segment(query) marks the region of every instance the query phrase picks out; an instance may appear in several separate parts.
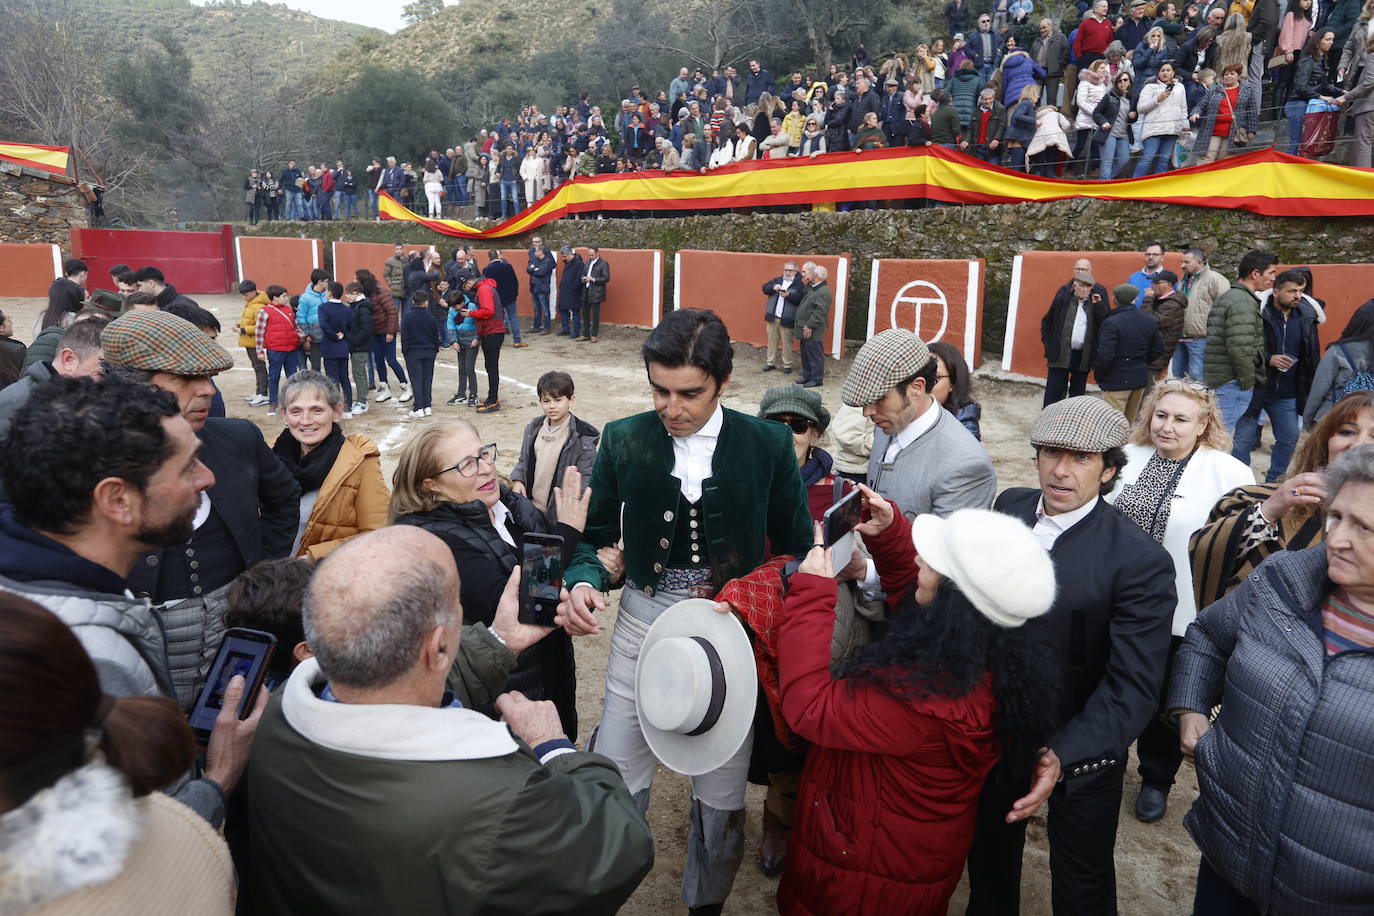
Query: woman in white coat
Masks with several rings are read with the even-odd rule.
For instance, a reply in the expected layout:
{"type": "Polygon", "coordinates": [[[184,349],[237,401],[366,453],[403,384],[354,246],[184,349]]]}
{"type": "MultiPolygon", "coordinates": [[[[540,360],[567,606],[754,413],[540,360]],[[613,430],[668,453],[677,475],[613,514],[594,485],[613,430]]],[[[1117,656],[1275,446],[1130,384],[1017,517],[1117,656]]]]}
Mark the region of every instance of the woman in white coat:
{"type": "Polygon", "coordinates": [[[1139,177],[1169,170],[1172,166],[1175,148],[1178,138],[1189,125],[1185,89],[1176,79],[1173,63],[1167,61],[1160,65],[1156,78],[1142,87],[1137,105],[1142,143],[1142,153],[1132,177],[1139,177]]]}
{"type": "Polygon", "coordinates": [[[520,165],[520,175],[524,185],[526,205],[531,206],[542,197],[541,184],[546,180],[547,172],[547,160],[539,156],[535,146],[531,146],[526,149],[525,155],[520,165]]]}
{"type": "MultiPolygon", "coordinates": [[[[1129,444],[1124,447],[1128,460],[1107,500],[1162,545],[1174,562],[1177,602],[1172,625],[1173,636],[1159,710],[1163,715],[1164,696],[1172,673],[1174,656],[1199,609],[1195,605],[1189,544],[1192,534],[1206,523],[1211,510],[1222,496],[1238,487],[1254,485],[1253,471],[1230,454],[1232,444],[1211,389],[1187,379],[1168,379],[1157,383],[1145,400],[1129,444]]],[[[1155,715],[1137,742],[1142,786],[1136,802],[1136,818],[1145,822],[1157,821],[1166,811],[1168,793],[1182,759],[1177,735],[1155,715]]]]}
{"type": "Polygon", "coordinates": [[[1052,178],[1061,152],[1065,158],[1070,157],[1071,152],[1067,136],[1070,122],[1055,105],[1044,105],[1037,110],[1035,132],[1027,148],[1027,160],[1033,165],[1032,174],[1052,178]]]}

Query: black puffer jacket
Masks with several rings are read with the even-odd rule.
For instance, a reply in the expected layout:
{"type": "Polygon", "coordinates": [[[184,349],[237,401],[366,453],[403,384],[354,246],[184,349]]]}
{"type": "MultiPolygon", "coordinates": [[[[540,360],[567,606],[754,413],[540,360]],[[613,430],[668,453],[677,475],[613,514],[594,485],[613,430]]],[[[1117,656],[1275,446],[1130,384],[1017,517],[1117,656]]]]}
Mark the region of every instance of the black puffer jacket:
{"type": "Polygon", "coordinates": [[[1130,305],[1114,308],[1102,322],[1098,331],[1095,372],[1097,384],[1105,391],[1131,390],[1146,387],[1150,378],[1150,363],[1162,353],[1163,347],[1160,330],[1154,318],[1130,305]]]}
{"type": "MultiPolygon", "coordinates": [[[[444,503],[429,511],[401,516],[395,523],[418,526],[440,537],[452,552],[460,576],[460,596],[465,624],[492,623],[501,594],[519,558],[518,551],[499,537],[484,503],[476,500],[464,504],[444,503]]],[[[557,707],[566,735],[575,742],[577,731],[575,669],[571,639],[563,629],[556,629],[534,646],[519,654],[517,666],[506,685],[506,690],[518,690],[531,699],[550,699],[557,707]]],[[[551,533],[563,537],[565,563],[570,559],[582,533],[567,525],[558,523],[551,531],[543,515],[529,500],[502,487],[501,502],[512,512],[507,529],[517,544],[525,533],[551,533]]],[[[491,709],[480,710],[492,716],[491,709]]]]}

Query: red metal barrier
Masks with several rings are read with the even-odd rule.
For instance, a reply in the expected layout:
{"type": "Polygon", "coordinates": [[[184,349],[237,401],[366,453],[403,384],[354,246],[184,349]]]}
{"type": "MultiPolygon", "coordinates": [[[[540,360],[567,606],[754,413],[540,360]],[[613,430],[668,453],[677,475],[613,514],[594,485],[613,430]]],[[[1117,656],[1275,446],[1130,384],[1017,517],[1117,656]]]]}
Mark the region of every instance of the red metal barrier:
{"type": "Polygon", "coordinates": [[[59,246],[50,244],[31,244],[8,243],[0,245],[0,297],[44,297],[54,279],[62,275],[62,256],[59,246]]]}
{"type": "Polygon", "coordinates": [[[115,264],[125,264],[136,270],[143,266],[155,266],[162,270],[167,282],[183,293],[223,294],[231,290],[236,283],[233,255],[233,236],[231,227],[225,225],[219,233],[139,230],[72,229],[73,255],[86,262],[93,277],[103,277],[115,264]]]}

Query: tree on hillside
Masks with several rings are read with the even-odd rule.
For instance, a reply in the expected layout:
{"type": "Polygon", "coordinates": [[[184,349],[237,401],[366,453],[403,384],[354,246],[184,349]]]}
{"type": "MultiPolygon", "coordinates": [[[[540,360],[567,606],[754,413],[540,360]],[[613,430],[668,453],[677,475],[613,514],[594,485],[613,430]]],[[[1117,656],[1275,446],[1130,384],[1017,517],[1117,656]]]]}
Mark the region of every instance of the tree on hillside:
{"type": "Polygon", "coordinates": [[[444,7],[444,0],[412,0],[403,7],[402,14],[403,21],[410,25],[419,23],[440,12],[444,7]]]}
{"type": "Polygon", "coordinates": [[[615,0],[612,14],[606,19],[606,34],[623,48],[673,55],[673,68],[683,65],[700,66],[709,71],[740,62],[765,51],[783,46],[787,41],[787,33],[770,27],[764,14],[764,6],[755,0],[687,0],[673,7],[670,14],[666,8],[653,9],[632,0],[615,0]]]}
{"type": "Polygon", "coordinates": [[[399,160],[413,159],[435,146],[442,148],[451,145],[456,137],[457,124],[451,107],[429,81],[410,69],[394,70],[369,63],[350,84],[318,100],[309,111],[308,128],[319,146],[338,150],[341,155],[358,162],[374,156],[395,155],[399,160]]]}
{"type": "Polygon", "coordinates": [[[825,72],[831,64],[836,43],[848,36],[863,36],[881,29],[888,21],[901,15],[895,3],[890,0],[769,0],[769,15],[775,29],[788,28],[798,30],[806,36],[814,63],[821,72],[825,72]]]}

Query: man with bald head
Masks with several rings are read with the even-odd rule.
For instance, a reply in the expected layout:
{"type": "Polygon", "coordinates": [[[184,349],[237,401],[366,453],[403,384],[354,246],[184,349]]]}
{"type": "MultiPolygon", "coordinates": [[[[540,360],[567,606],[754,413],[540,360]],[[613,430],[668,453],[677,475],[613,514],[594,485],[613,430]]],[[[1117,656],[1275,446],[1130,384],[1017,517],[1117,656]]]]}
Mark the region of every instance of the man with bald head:
{"type": "MultiPolygon", "coordinates": [[[[653,865],[653,839],[614,765],[602,756],[579,752],[564,736],[554,704],[508,692],[496,700],[502,723],[465,707],[444,688],[464,643],[478,628],[462,629],[458,574],[447,546],[418,527],[396,526],[361,535],[331,554],[313,575],[303,610],[304,633],[314,656],[300,663],[262,718],[250,773],[253,864],[249,879],[255,907],[263,914],[413,912],[615,912],[653,865]]],[[[518,596],[518,566],[496,615],[506,621],[518,596]]],[[[534,639],[534,628],[515,627],[501,638],[534,639]]]]}
{"type": "Polygon", "coordinates": [[[1058,290],[1041,323],[1041,334],[1047,366],[1046,387],[1043,404],[1047,406],[1065,398],[1083,395],[1095,355],[1098,330],[1110,307],[1107,289],[1093,277],[1091,259],[1081,258],[1075,261],[1073,278],[1058,290]]]}

